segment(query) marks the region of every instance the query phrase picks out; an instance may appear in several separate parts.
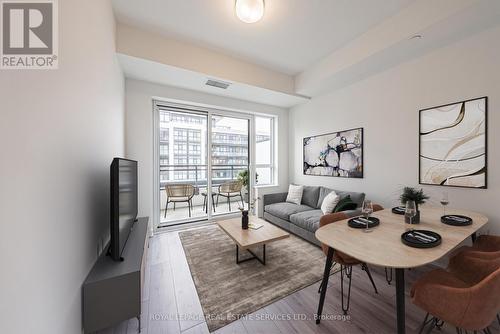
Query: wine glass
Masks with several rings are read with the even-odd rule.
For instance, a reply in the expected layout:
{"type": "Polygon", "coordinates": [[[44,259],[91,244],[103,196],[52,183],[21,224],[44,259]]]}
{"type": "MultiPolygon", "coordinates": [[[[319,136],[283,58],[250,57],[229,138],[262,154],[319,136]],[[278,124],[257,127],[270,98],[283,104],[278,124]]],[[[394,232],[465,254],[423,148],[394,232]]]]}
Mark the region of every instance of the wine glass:
{"type": "Polygon", "coordinates": [[[443,192],[442,197],[440,201],[440,202],[443,207],[443,215],[446,215],[445,207],[449,204],[448,194],[447,192],[443,192]]]}
{"type": "Polygon", "coordinates": [[[415,201],[410,200],[406,202],[405,213],[405,217],[408,217],[410,221],[410,224],[414,223],[412,221],[413,219],[416,215],[417,214],[416,205],[415,201]]]}
{"type": "MultiPolygon", "coordinates": [[[[365,219],[369,220],[370,215],[373,213],[373,206],[371,200],[364,200],[363,204],[362,205],[362,212],[365,218],[365,219]]],[[[371,232],[371,230],[369,230],[369,224],[367,221],[366,224],[365,232],[371,232]]]]}

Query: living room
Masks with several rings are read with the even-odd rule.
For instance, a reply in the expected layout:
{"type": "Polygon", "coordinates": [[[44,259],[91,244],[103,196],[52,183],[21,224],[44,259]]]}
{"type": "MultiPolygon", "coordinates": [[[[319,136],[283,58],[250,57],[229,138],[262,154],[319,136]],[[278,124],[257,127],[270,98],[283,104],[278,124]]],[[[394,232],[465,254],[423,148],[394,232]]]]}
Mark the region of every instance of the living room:
{"type": "Polygon", "coordinates": [[[1,5],[0,128],[3,155],[1,203],[6,215],[2,222],[1,333],[437,333],[500,333],[500,213],[494,202],[500,197],[497,107],[500,89],[500,2],[493,0],[329,0],[223,0],[213,1],[189,0],[42,0],[38,1],[4,0],[1,5]]]}

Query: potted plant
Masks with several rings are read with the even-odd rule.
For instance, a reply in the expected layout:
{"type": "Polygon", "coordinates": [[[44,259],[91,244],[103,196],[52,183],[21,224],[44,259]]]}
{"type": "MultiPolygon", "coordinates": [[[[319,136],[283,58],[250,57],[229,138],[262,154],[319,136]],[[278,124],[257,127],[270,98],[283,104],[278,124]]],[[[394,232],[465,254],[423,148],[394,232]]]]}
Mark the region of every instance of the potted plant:
{"type": "MultiPolygon", "coordinates": [[[[423,204],[430,197],[423,193],[423,189],[418,190],[418,189],[410,187],[404,187],[403,192],[400,197],[400,201],[404,206],[409,201],[414,201],[415,203],[417,213],[413,219],[412,217],[412,223],[417,224],[420,222],[420,216],[419,205],[423,204]]],[[[405,222],[409,223],[409,219],[405,216],[405,222]]]]}
{"type": "MultiPolygon", "coordinates": [[[[242,184],[245,187],[246,191],[243,195],[244,201],[246,203],[248,203],[249,199],[249,190],[248,192],[249,184],[249,170],[245,169],[247,170],[240,171],[237,176],[237,178],[242,184]]],[[[257,182],[258,175],[256,172],[256,180],[257,182]]]]}

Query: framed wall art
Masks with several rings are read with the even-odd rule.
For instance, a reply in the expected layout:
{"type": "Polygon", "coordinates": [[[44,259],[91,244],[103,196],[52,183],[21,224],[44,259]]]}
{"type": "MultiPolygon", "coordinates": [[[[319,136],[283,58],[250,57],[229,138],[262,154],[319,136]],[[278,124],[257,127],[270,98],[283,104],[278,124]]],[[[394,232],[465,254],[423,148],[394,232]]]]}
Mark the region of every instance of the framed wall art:
{"type": "Polygon", "coordinates": [[[331,133],[303,138],[303,174],[308,175],[331,176],[335,177],[356,178],[363,178],[363,128],[358,128],[331,133]]]}
{"type": "Polygon", "coordinates": [[[475,188],[487,188],[487,97],[473,99],[459,102],[426,109],[420,110],[419,133],[420,140],[419,151],[419,180],[420,184],[475,188]]]}

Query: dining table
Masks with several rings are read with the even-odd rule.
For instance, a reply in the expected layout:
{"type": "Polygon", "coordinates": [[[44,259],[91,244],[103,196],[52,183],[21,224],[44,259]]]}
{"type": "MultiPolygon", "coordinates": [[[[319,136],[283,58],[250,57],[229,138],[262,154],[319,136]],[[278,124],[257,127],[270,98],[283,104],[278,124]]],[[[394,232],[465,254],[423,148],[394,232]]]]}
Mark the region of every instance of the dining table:
{"type": "Polygon", "coordinates": [[[342,220],[320,227],[315,233],[316,238],[328,248],[318,308],[315,323],[320,324],[334,252],[339,251],[368,264],[394,269],[395,273],[397,334],[405,334],[405,270],[426,265],[440,260],[469,237],[475,241],[477,231],[487,224],[488,218],[480,213],[458,209],[448,209],[446,214],[461,215],[472,218],[472,224],[464,226],[453,226],[442,223],[443,209],[436,207],[425,206],[420,209],[420,224],[406,224],[404,215],[393,213],[391,209],[386,209],[375,212],[370,216],[380,219],[380,224],[370,229],[370,233],[366,233],[365,229],[350,228],[347,223],[349,219],[342,220]],[[408,231],[417,230],[428,230],[438,233],[441,237],[441,244],[432,248],[412,248],[402,242],[402,234],[408,231]]]}

